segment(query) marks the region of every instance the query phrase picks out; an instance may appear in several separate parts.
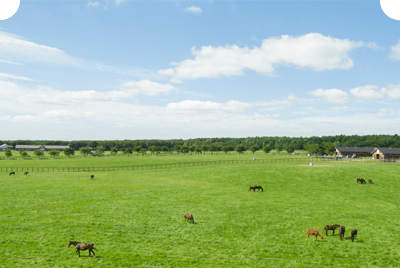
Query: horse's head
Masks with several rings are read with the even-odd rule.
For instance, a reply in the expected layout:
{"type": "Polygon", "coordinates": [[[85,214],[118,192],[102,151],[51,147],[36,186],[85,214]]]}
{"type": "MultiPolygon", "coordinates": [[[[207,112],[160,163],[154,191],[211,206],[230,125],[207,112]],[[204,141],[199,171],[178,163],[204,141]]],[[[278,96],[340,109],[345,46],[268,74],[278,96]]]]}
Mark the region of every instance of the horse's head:
{"type": "Polygon", "coordinates": [[[69,242],[68,246],[69,248],[72,243],[72,241],[69,241],[69,242]]]}

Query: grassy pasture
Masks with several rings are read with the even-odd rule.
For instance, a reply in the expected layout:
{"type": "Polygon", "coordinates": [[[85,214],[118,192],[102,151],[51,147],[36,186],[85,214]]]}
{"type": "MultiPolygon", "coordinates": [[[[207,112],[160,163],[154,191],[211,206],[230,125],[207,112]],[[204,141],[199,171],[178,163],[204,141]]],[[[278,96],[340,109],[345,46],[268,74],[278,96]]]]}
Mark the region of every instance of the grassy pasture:
{"type": "MultiPolygon", "coordinates": [[[[399,201],[400,178],[397,165],[353,162],[324,162],[332,167],[304,167],[297,163],[242,164],[136,171],[97,172],[94,179],[89,178],[89,173],[32,172],[28,177],[19,172],[13,177],[4,172],[0,173],[0,267],[132,267],[136,266],[147,267],[272,267],[336,267],[340,265],[348,267],[400,267],[400,250],[399,201]],[[87,258],[88,252],[81,252],[81,258],[77,257],[73,248],[66,248],[69,240],[95,243],[97,258],[87,258]],[[326,236],[322,228],[328,224],[346,225],[345,241],[339,241],[339,236],[326,236]],[[317,229],[324,235],[324,240],[306,241],[304,229],[317,229]],[[355,180],[360,177],[372,179],[376,185],[357,185],[355,180]],[[264,188],[264,192],[249,192],[247,187],[260,183],[264,188]],[[183,216],[187,213],[193,213],[196,224],[185,223],[183,216]],[[349,239],[350,231],[354,228],[358,230],[358,236],[353,244],[349,239]]],[[[65,160],[42,161],[52,167],[55,161],[60,165],[68,164],[65,160]]],[[[98,167],[101,158],[93,158],[91,164],[98,167]]],[[[163,162],[162,157],[140,158],[163,162]]],[[[183,163],[183,157],[175,160],[183,163]]]]}

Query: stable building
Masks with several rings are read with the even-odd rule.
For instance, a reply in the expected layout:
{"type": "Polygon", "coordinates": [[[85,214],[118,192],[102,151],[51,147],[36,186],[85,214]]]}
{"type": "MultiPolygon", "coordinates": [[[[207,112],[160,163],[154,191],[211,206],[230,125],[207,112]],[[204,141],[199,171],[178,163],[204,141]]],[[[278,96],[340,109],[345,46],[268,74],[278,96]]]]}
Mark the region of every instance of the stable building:
{"type": "Polygon", "coordinates": [[[24,150],[28,151],[41,150],[41,151],[56,150],[61,151],[65,149],[70,147],[66,145],[16,145],[15,148],[16,151],[24,150]]]}
{"type": "Polygon", "coordinates": [[[334,155],[350,156],[355,155],[359,156],[360,157],[365,157],[372,156],[372,153],[375,149],[375,147],[336,147],[336,152],[335,150],[334,155]]]}
{"type": "Polygon", "coordinates": [[[372,159],[396,159],[400,158],[400,148],[375,148],[373,152],[372,153],[372,159]]]}
{"type": "Polygon", "coordinates": [[[0,146],[0,151],[5,151],[7,149],[12,149],[12,146],[5,144],[4,144],[0,146]]]}

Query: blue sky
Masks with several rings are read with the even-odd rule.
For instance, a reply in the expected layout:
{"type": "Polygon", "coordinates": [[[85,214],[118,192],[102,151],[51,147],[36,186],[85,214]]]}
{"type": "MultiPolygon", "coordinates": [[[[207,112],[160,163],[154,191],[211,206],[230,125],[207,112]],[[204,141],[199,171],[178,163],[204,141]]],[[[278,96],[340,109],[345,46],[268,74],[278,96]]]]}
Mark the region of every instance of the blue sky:
{"type": "Polygon", "coordinates": [[[394,134],[399,132],[400,68],[400,22],[387,17],[383,12],[378,1],[149,1],[109,0],[45,1],[21,0],[19,10],[13,17],[0,22],[0,88],[2,99],[0,107],[0,121],[9,128],[3,132],[2,139],[158,139],[210,137],[284,136],[315,136],[345,134],[394,134]]]}

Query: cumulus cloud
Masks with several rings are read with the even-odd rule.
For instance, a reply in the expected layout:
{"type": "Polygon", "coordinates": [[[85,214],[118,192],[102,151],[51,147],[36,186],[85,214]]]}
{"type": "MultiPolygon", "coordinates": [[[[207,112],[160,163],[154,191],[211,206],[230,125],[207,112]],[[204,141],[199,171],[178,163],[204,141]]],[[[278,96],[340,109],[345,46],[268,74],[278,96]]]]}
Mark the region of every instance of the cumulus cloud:
{"type": "Polygon", "coordinates": [[[396,60],[400,60],[400,39],[399,42],[395,45],[390,48],[391,50],[391,52],[389,56],[390,58],[396,60]]]}
{"type": "Polygon", "coordinates": [[[171,92],[172,91],[177,90],[175,87],[169,84],[162,84],[148,80],[143,80],[139,81],[132,81],[126,82],[122,85],[125,90],[126,93],[135,95],[140,94],[146,95],[149,96],[155,96],[161,94],[167,94],[171,92]]]}
{"type": "Polygon", "coordinates": [[[244,74],[244,70],[248,69],[269,76],[274,75],[275,68],[280,65],[292,65],[301,68],[308,68],[316,71],[320,71],[338,69],[349,69],[353,67],[353,61],[348,55],[350,51],[364,45],[362,42],[357,42],[346,39],[342,39],[334,38],[317,33],[312,33],[296,37],[285,35],[278,37],[273,37],[263,40],[261,47],[248,48],[235,45],[220,47],[207,46],[199,49],[192,48],[192,54],[195,59],[188,59],[178,63],[171,63],[177,67],[167,69],[159,70],[159,74],[164,75],[171,75],[177,79],[195,79],[205,77],[236,76],[244,74]]]}
{"type": "Polygon", "coordinates": [[[350,98],[349,94],[341,90],[337,89],[329,89],[325,90],[321,89],[317,89],[317,90],[309,92],[308,93],[318,98],[324,102],[329,103],[346,103],[350,102],[350,98]]]}
{"type": "Polygon", "coordinates": [[[356,99],[360,100],[369,101],[382,99],[385,96],[384,91],[380,90],[381,91],[377,90],[379,87],[375,85],[365,85],[367,86],[363,86],[355,88],[350,89],[350,94],[354,96],[356,99]]]}
{"type": "Polygon", "coordinates": [[[390,84],[385,88],[382,88],[381,91],[382,92],[387,96],[391,98],[400,98],[400,84],[396,85],[390,84]]]}
{"type": "Polygon", "coordinates": [[[187,12],[191,13],[200,14],[202,13],[202,9],[199,7],[193,5],[190,7],[188,7],[184,9],[187,12]]]}

